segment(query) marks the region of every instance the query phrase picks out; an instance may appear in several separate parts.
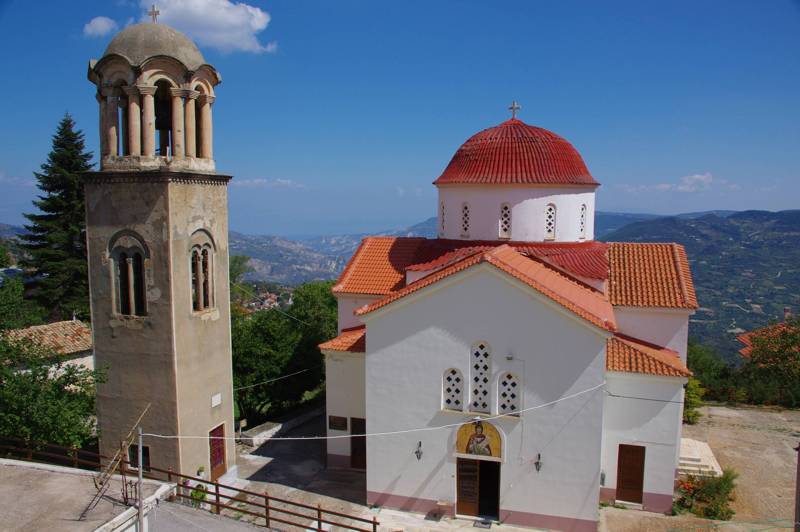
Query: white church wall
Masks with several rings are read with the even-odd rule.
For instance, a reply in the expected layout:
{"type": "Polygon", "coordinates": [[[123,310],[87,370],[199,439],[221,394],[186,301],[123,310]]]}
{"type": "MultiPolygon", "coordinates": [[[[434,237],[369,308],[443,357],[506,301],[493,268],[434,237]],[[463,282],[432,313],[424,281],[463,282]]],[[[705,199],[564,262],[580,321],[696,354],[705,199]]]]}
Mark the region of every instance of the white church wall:
{"type": "MultiPolygon", "coordinates": [[[[491,412],[497,414],[497,378],[508,370],[520,377],[524,391],[522,409],[548,402],[602,384],[605,370],[605,336],[530,289],[488,265],[481,265],[457,274],[366,317],[369,339],[366,367],[367,433],[437,426],[471,421],[475,414],[442,410],[442,376],[448,368],[458,368],[468,381],[471,347],[475,341],[488,342],[492,349],[491,412]]],[[[501,469],[500,517],[504,522],[579,530],[596,528],[599,493],[600,454],[604,391],[599,390],[524,414],[520,418],[508,416],[491,421],[505,436],[501,469]],[[534,465],[539,452],[544,466],[537,472],[534,465]]],[[[456,468],[455,443],[456,427],[437,430],[368,438],[367,490],[369,503],[427,511],[443,500],[456,503],[456,468]],[[413,454],[422,441],[422,460],[413,454]]]]}
{"type": "Polygon", "coordinates": [[[614,499],[616,486],[618,449],[620,444],[645,446],[645,461],[643,506],[645,510],[665,512],[671,508],[674,483],[680,448],[683,390],[686,379],[622,373],[608,373],[606,379],[609,394],[606,398],[603,425],[602,469],[604,474],[604,484],[601,490],[603,499],[609,501],[614,499]]]}
{"type": "MultiPolygon", "coordinates": [[[[365,374],[364,353],[325,352],[326,386],[326,424],[328,436],[339,436],[349,434],[351,427],[351,418],[365,418],[365,374]],[[330,429],[328,423],[330,416],[347,417],[347,430],[342,431],[330,429]]],[[[350,439],[346,438],[327,440],[328,465],[334,467],[349,467],[350,447],[350,439]]]]}
{"type": "Polygon", "coordinates": [[[439,230],[441,238],[479,240],[499,240],[499,228],[501,209],[504,203],[510,204],[512,213],[510,240],[542,242],[546,240],[545,229],[545,214],[548,203],[556,206],[555,241],[572,242],[594,239],[595,190],[590,187],[561,187],[557,188],[525,186],[457,186],[438,186],[439,202],[439,230]],[[464,235],[462,229],[462,207],[464,203],[469,204],[470,220],[468,237],[464,235]],[[585,233],[580,231],[581,207],[586,204],[585,233]],[[442,205],[444,205],[444,227],[442,228],[442,205]]]}
{"type": "Polygon", "coordinates": [[[688,336],[688,323],[689,317],[693,312],[688,310],[676,309],[643,308],[629,307],[614,307],[615,315],[619,332],[643,340],[671,349],[679,353],[682,361],[686,362],[688,336]]]}
{"type": "Polygon", "coordinates": [[[381,297],[379,296],[344,294],[337,294],[338,324],[338,331],[340,332],[344,329],[358,326],[363,324],[362,320],[354,314],[355,310],[363,306],[372,303],[381,297]]]}

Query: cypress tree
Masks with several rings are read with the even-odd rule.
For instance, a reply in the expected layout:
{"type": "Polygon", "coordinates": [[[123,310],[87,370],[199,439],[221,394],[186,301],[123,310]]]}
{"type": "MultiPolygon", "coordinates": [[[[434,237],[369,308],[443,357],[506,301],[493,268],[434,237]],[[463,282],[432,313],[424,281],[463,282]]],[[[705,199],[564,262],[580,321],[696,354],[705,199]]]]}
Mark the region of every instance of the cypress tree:
{"type": "Polygon", "coordinates": [[[41,165],[41,172],[34,173],[43,194],[33,203],[40,213],[24,215],[29,221],[22,245],[28,255],[23,264],[36,270],[37,278],[33,294],[40,304],[49,310],[51,319],[68,319],[74,314],[85,319],[89,316],[88,291],[88,277],[86,257],[83,173],[91,169],[93,153],[85,151],[83,132],[75,129],[75,123],[68,112],[61,121],[53,137],[52,148],[45,163],[41,165]]]}

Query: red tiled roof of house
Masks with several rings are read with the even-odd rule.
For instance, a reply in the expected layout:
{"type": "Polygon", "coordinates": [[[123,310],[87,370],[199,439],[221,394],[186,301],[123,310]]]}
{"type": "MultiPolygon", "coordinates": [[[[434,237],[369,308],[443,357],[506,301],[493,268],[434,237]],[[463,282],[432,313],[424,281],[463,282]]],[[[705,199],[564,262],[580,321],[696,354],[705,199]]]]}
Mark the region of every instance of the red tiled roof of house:
{"type": "Polygon", "coordinates": [[[319,345],[320,350],[361,353],[366,352],[366,327],[362,325],[353,328],[343,329],[338,336],[330,340],[319,345]]]}
{"type": "Polygon", "coordinates": [[[421,279],[379,300],[356,311],[357,315],[364,315],[461,271],[484,262],[492,265],[521,281],[567,309],[598,327],[611,331],[616,329],[613,308],[602,294],[562,274],[557,270],[539,261],[525,256],[511,246],[506,244],[483,252],[478,252],[421,279]]]}
{"type": "Polygon", "coordinates": [[[69,320],[42,325],[33,326],[26,328],[9,330],[2,333],[10,340],[28,340],[61,355],[69,355],[92,350],[92,338],[91,329],[80,320],[69,320]]]}
{"type": "Polygon", "coordinates": [[[580,154],[567,140],[548,130],[526,124],[519,119],[513,118],[494,127],[478,132],[461,145],[440,177],[433,182],[437,185],[458,184],[485,184],[582,185],[595,186],[599,185],[590,174],[580,154]]]}
{"type": "MultiPolygon", "coordinates": [[[[396,237],[366,237],[355,252],[333,289],[335,293],[386,295],[405,286],[406,270],[417,271],[435,270],[476,252],[488,250],[500,246],[500,242],[396,237]]],[[[546,258],[549,262],[575,276],[596,279],[607,278],[608,264],[606,257],[607,244],[592,241],[579,243],[544,243],[512,242],[506,243],[525,255],[546,258]]]]}
{"type": "Polygon", "coordinates": [[[606,367],[607,371],[633,373],[674,377],[690,377],[692,373],[681,360],[679,354],[675,351],[624,335],[618,334],[607,340],[606,367]]]}
{"type": "Polygon", "coordinates": [[[777,323],[738,335],[737,338],[744,346],[739,352],[743,357],[748,358],[750,357],[752,351],[754,338],[763,335],[775,335],[787,329],[787,323],[777,323]]]}
{"type": "Polygon", "coordinates": [[[612,304],[616,306],[677,308],[696,309],[698,305],[687,257],[683,246],[677,244],[655,243],[611,243],[608,249],[609,271],[609,298],[612,304]]]}

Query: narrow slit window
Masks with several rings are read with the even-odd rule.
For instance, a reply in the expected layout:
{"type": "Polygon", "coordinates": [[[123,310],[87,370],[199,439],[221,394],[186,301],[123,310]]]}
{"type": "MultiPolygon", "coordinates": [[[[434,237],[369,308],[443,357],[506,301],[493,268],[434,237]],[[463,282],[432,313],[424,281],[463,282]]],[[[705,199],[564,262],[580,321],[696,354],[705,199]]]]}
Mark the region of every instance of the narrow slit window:
{"type": "Polygon", "coordinates": [[[521,403],[521,391],[518,378],[513,373],[505,372],[500,377],[498,384],[498,414],[519,415],[521,403]]]}
{"type": "Polygon", "coordinates": [[[468,237],[470,229],[470,206],[465,202],[462,206],[462,218],[461,222],[462,234],[463,237],[468,237]]]}
{"type": "Polygon", "coordinates": [[[448,410],[463,411],[463,378],[461,372],[457,369],[452,368],[445,371],[443,378],[443,409],[448,410]]]}
{"type": "Polygon", "coordinates": [[[491,351],[487,343],[483,342],[478,342],[472,346],[471,358],[470,377],[471,381],[470,402],[470,411],[486,413],[490,413],[490,403],[491,351]]]}
{"type": "Polygon", "coordinates": [[[581,238],[585,238],[586,234],[586,226],[587,208],[585,204],[582,204],[580,210],[580,224],[579,222],[580,236],[581,238]]]}
{"type": "Polygon", "coordinates": [[[556,235],[556,207],[552,204],[548,204],[546,208],[545,215],[545,240],[554,240],[556,235]]]}
{"type": "Polygon", "coordinates": [[[503,204],[500,211],[499,228],[499,238],[510,238],[511,234],[512,212],[509,204],[503,204]]]}

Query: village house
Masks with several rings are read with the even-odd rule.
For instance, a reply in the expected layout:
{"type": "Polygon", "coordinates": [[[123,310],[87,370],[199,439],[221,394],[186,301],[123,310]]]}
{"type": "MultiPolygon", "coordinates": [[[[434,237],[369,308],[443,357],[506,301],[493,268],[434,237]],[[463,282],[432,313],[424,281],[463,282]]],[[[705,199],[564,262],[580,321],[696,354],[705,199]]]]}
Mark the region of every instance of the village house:
{"type": "Polygon", "coordinates": [[[371,504],[414,511],[476,516],[508,523],[562,530],[596,530],[600,501],[615,501],[658,512],[670,511],[679,456],[684,385],[690,373],[686,366],[688,319],[698,306],[684,247],[669,243],[603,243],[594,240],[595,191],[599,185],[571,143],[552,132],[526,124],[515,116],[519,106],[512,104],[512,119],[473,135],[458,150],[435,184],[438,190],[438,239],[365,237],[332,290],[338,301],[339,336],[321,345],[326,364],[328,468],[366,469],[366,500],[371,504]]]}
{"type": "Polygon", "coordinates": [[[8,340],[22,342],[29,342],[53,353],[53,361],[67,365],[76,365],[92,371],[95,367],[92,345],[92,335],[90,327],[78,319],[69,320],[5,331],[4,334],[8,340]]]}

